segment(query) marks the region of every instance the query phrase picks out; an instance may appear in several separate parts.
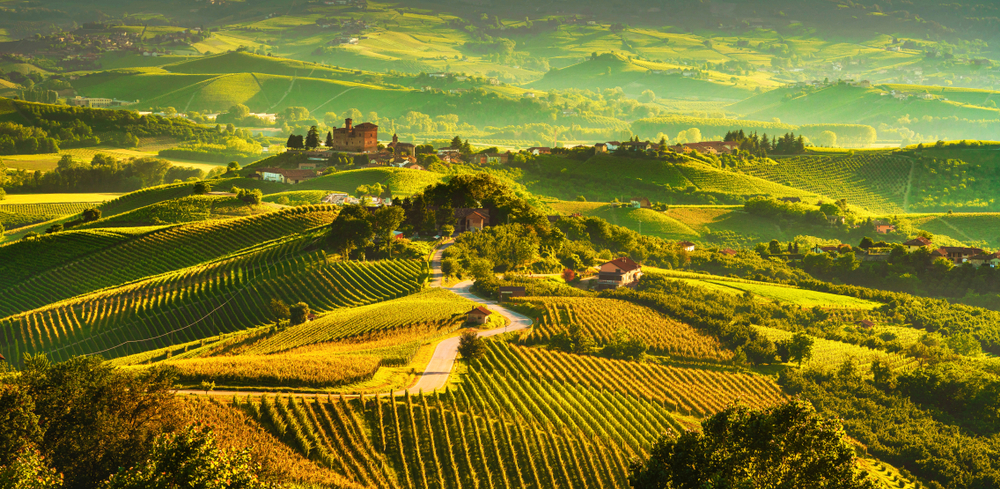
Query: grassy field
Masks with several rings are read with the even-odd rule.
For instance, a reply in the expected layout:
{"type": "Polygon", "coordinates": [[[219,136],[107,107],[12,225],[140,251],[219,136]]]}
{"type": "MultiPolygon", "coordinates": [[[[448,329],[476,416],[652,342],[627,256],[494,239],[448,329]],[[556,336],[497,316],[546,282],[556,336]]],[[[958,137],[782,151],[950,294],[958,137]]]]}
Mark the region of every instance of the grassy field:
{"type": "Polygon", "coordinates": [[[578,213],[584,216],[601,218],[612,224],[623,226],[643,234],[674,240],[693,239],[699,238],[700,234],[679,221],[675,220],[664,213],[648,209],[619,208],[611,204],[600,203],[554,202],[549,204],[555,211],[562,215],[570,215],[578,213]]]}
{"type": "Polygon", "coordinates": [[[119,197],[124,194],[112,193],[51,193],[47,194],[8,194],[0,204],[41,204],[64,203],[99,203],[108,201],[119,197]]]}

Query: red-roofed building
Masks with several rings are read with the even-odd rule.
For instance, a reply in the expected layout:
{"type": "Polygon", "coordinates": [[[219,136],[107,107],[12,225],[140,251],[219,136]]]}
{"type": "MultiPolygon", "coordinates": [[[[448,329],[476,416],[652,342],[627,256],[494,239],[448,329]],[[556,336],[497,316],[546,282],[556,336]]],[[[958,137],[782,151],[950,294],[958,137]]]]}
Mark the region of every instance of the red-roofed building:
{"type": "Polygon", "coordinates": [[[942,247],[941,250],[945,252],[948,258],[957,264],[962,264],[972,258],[985,254],[984,250],[976,248],[956,247],[942,247]]]}
{"type": "Polygon", "coordinates": [[[731,256],[736,256],[738,253],[736,251],[729,248],[727,248],[720,250],[719,253],[731,256]]]}
{"type": "Polygon", "coordinates": [[[641,265],[627,257],[622,257],[613,260],[601,265],[597,281],[597,290],[613,289],[617,288],[634,286],[642,276],[641,265]]]}
{"type": "Polygon", "coordinates": [[[677,243],[677,246],[681,249],[688,252],[692,252],[695,251],[696,247],[697,246],[693,243],[688,241],[682,241],[677,243]]]}
{"type": "Polygon", "coordinates": [[[903,243],[907,250],[911,252],[921,248],[928,247],[932,245],[931,239],[922,236],[903,243]]]}
{"type": "Polygon", "coordinates": [[[474,324],[485,324],[488,320],[489,316],[493,314],[491,311],[482,306],[478,306],[468,313],[467,318],[467,322],[474,324]]]}

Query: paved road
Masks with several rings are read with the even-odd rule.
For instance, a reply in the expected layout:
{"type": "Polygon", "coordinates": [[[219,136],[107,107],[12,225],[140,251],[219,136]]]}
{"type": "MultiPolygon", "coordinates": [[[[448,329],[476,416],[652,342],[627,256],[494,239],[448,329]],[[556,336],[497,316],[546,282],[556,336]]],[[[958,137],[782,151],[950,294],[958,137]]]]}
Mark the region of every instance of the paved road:
{"type": "MultiPolygon", "coordinates": [[[[430,362],[414,384],[406,390],[415,395],[421,391],[428,393],[443,388],[446,384],[458,355],[459,336],[441,341],[435,349],[430,362]]],[[[487,308],[507,319],[509,323],[507,327],[477,332],[478,336],[483,338],[514,331],[528,329],[532,324],[532,319],[498,305],[495,300],[485,300],[471,293],[472,281],[465,281],[446,289],[462,297],[487,306],[487,308]]],[[[436,250],[432,257],[432,271],[430,282],[432,287],[443,288],[443,274],[441,270],[441,261],[443,252],[449,245],[443,245],[436,250]]],[[[235,395],[244,396],[259,396],[273,392],[212,390],[209,395],[231,397],[235,395]]],[[[308,398],[328,396],[326,394],[302,393],[285,394],[308,398]]],[[[177,390],[177,394],[205,394],[205,391],[191,390],[177,390]]]]}

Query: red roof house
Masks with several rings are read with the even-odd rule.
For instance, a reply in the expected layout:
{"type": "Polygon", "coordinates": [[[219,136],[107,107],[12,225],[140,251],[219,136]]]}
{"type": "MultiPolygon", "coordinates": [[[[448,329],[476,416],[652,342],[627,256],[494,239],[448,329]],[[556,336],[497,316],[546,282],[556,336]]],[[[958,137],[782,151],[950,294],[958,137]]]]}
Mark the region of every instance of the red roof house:
{"type": "Polygon", "coordinates": [[[467,322],[474,324],[485,324],[487,321],[489,316],[493,314],[491,311],[482,306],[478,306],[468,313],[467,318],[467,322]]]}

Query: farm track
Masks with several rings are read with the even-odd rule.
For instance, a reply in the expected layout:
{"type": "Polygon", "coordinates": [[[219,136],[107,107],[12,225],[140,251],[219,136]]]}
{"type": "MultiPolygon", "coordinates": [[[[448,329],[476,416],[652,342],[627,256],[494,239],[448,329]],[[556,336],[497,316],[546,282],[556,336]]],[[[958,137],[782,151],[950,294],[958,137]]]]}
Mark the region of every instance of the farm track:
{"type": "MultiPolygon", "coordinates": [[[[395,393],[402,396],[407,392],[414,394],[425,392],[432,392],[442,388],[446,385],[458,355],[459,337],[453,337],[444,340],[437,345],[429,363],[415,383],[405,390],[395,393]]],[[[466,299],[487,305],[490,310],[501,315],[510,322],[507,327],[478,332],[479,338],[484,338],[526,329],[532,326],[532,319],[498,305],[496,301],[483,299],[469,292],[473,281],[465,281],[446,289],[466,299]]],[[[271,391],[246,391],[214,390],[207,394],[214,397],[252,396],[256,397],[279,394],[301,398],[315,398],[328,397],[328,393],[282,393],[271,391]]],[[[443,288],[443,274],[441,270],[441,260],[446,244],[435,251],[432,262],[431,287],[443,288]]],[[[193,390],[176,390],[176,394],[206,395],[205,391],[193,390]]],[[[344,395],[348,398],[355,398],[359,395],[344,395]]],[[[367,397],[374,397],[376,394],[363,394],[367,397]]]]}

